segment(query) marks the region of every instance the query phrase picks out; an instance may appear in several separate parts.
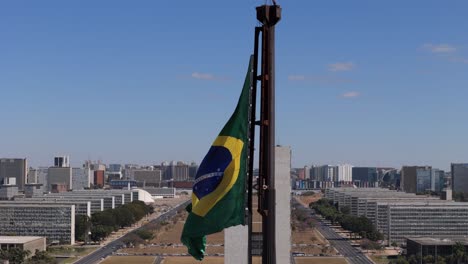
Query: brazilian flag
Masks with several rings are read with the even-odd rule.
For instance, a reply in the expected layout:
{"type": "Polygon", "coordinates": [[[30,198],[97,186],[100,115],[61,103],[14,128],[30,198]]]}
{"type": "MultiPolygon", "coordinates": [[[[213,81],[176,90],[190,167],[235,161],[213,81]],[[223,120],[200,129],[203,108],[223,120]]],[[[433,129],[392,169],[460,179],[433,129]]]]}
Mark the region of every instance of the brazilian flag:
{"type": "Polygon", "coordinates": [[[241,95],[236,108],[234,112],[217,137],[200,165],[195,178],[192,196],[192,203],[186,207],[189,214],[184,227],[181,238],[182,243],[187,246],[189,254],[198,260],[202,260],[205,253],[206,235],[219,232],[226,228],[245,223],[246,184],[248,139],[250,106],[250,91],[252,80],[252,58],[251,58],[241,95]]]}

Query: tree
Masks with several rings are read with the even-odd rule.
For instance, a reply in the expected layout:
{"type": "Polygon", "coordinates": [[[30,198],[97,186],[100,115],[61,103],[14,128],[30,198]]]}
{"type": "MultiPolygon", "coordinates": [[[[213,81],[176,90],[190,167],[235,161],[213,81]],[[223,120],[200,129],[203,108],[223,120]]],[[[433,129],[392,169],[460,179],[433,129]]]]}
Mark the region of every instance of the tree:
{"type": "Polygon", "coordinates": [[[390,264],[409,264],[408,259],[407,261],[404,257],[400,256],[395,260],[390,261],[390,264]]]}
{"type": "Polygon", "coordinates": [[[391,243],[391,246],[394,247],[398,247],[397,243],[395,241],[391,243]]]}
{"type": "Polygon", "coordinates": [[[113,231],[113,227],[100,225],[95,225],[97,226],[92,226],[91,230],[91,234],[90,238],[94,241],[100,241],[105,238],[113,231]]]}
{"type": "Polygon", "coordinates": [[[342,206],[340,210],[341,212],[341,213],[345,214],[349,214],[351,213],[351,209],[350,206],[343,206],[343,208],[342,206]]]}
{"type": "Polygon", "coordinates": [[[452,250],[453,254],[458,264],[462,261],[466,254],[465,246],[461,242],[457,242],[453,245],[452,250]]]}
{"type": "Polygon", "coordinates": [[[0,249],[0,259],[4,259],[9,261],[10,263],[11,264],[22,264],[24,263],[24,259],[29,255],[30,255],[30,251],[26,250],[23,250],[19,248],[11,248],[7,250],[4,250],[0,249]]]}
{"type": "Polygon", "coordinates": [[[446,264],[446,262],[445,258],[439,255],[438,257],[437,255],[437,258],[435,262],[437,264],[446,264]]]}
{"type": "Polygon", "coordinates": [[[431,255],[428,255],[424,256],[422,260],[424,261],[422,262],[426,264],[430,264],[434,263],[434,257],[431,255]]]}
{"type": "Polygon", "coordinates": [[[48,254],[48,253],[49,252],[36,250],[35,255],[26,261],[25,264],[56,264],[57,262],[57,260],[53,257],[48,254]]]}
{"type": "Polygon", "coordinates": [[[137,235],[142,239],[145,240],[149,240],[153,238],[154,237],[152,232],[149,231],[144,229],[139,229],[141,230],[138,230],[134,233],[137,235]]]}
{"type": "Polygon", "coordinates": [[[129,226],[135,223],[135,219],[132,213],[132,211],[126,207],[122,207],[124,206],[117,208],[113,211],[113,213],[115,218],[116,218],[118,226],[122,228],[126,226],[129,226]]]}
{"type": "Polygon", "coordinates": [[[417,264],[419,263],[418,258],[414,255],[412,255],[408,257],[408,260],[409,264],[417,264]]]}
{"type": "Polygon", "coordinates": [[[144,241],[139,236],[134,233],[130,233],[123,238],[122,242],[126,244],[128,246],[136,246],[143,243],[144,241]]]}
{"type": "Polygon", "coordinates": [[[75,230],[75,239],[79,241],[85,241],[91,226],[90,218],[86,215],[78,215],[77,217],[76,215],[75,230]]]}

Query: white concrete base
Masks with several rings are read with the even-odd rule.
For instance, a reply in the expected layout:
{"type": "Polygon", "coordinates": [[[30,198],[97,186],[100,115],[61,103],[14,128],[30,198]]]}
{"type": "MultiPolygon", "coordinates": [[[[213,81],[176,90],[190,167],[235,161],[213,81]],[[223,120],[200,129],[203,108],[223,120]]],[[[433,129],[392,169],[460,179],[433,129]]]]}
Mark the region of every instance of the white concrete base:
{"type": "Polygon", "coordinates": [[[248,239],[248,227],[246,226],[238,225],[224,230],[225,238],[225,244],[224,246],[225,250],[224,263],[229,264],[247,264],[248,239]]]}

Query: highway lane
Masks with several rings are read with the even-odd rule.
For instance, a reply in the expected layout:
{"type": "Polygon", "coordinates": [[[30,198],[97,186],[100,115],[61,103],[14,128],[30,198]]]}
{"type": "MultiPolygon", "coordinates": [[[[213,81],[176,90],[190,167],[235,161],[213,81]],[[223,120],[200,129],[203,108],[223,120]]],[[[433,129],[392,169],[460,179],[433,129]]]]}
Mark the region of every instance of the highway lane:
{"type": "Polygon", "coordinates": [[[330,242],[333,247],[335,247],[338,252],[346,258],[350,264],[373,264],[373,262],[366,257],[360,250],[352,246],[348,240],[344,238],[339,235],[319,218],[312,209],[305,207],[301,204],[297,203],[302,207],[309,211],[312,217],[317,220],[316,229],[330,242]]]}
{"type": "MultiPolygon", "coordinates": [[[[113,241],[102,247],[90,254],[73,263],[76,264],[92,264],[99,263],[103,259],[119,249],[124,246],[123,240],[127,235],[132,233],[145,226],[144,225],[140,227],[113,241]]],[[[186,207],[190,200],[182,204],[181,204],[156,218],[150,221],[150,223],[158,223],[164,221],[166,221],[175,216],[178,210],[186,207]]]]}

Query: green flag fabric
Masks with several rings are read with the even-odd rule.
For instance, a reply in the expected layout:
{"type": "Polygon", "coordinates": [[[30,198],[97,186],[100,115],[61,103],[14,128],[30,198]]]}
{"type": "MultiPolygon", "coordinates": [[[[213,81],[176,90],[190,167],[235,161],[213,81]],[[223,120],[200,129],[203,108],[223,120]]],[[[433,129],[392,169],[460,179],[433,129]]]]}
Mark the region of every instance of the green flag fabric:
{"type": "Polygon", "coordinates": [[[234,112],[217,137],[200,165],[196,175],[193,187],[192,202],[186,209],[189,213],[181,237],[182,243],[187,246],[189,254],[198,260],[202,260],[205,254],[206,242],[206,235],[217,233],[228,227],[245,223],[246,182],[247,168],[247,158],[250,108],[250,91],[252,80],[252,58],[251,58],[241,95],[236,108],[234,112]]]}

